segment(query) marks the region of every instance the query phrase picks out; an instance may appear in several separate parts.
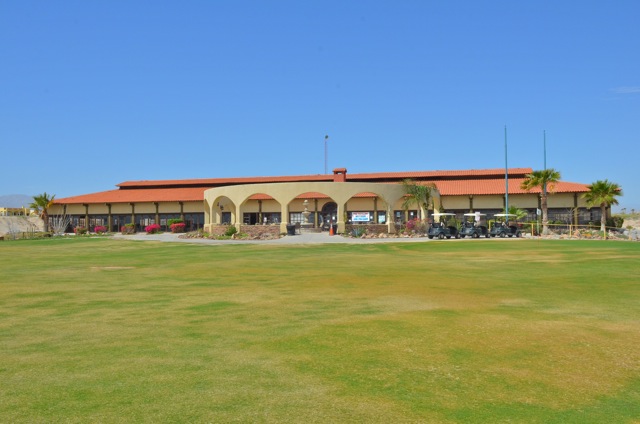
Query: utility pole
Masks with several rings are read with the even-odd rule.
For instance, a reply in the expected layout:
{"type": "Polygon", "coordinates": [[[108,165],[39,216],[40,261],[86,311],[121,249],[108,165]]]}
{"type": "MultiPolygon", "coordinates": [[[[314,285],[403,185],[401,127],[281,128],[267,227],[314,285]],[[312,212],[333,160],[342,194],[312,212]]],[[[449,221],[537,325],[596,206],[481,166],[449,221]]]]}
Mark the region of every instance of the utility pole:
{"type": "Polygon", "coordinates": [[[324,140],[324,173],[325,175],[328,174],[328,149],[327,142],[329,138],[329,136],[327,135],[325,135],[324,140]]]}

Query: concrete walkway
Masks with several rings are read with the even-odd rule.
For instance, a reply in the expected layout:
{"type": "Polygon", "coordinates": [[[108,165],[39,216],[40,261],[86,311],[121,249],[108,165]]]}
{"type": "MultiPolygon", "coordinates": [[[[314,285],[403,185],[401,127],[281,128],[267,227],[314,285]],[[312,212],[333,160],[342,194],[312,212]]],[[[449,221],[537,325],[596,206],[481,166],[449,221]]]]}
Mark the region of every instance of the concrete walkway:
{"type": "MultiPolygon", "coordinates": [[[[221,245],[244,244],[283,245],[327,244],[329,243],[358,244],[366,244],[390,242],[398,243],[409,242],[430,242],[439,240],[431,240],[426,237],[414,238],[389,238],[365,239],[344,237],[339,235],[331,236],[326,232],[321,233],[303,233],[299,235],[289,236],[285,236],[278,239],[266,240],[220,240],[189,238],[179,238],[179,234],[167,233],[149,235],[140,233],[133,235],[114,234],[112,237],[118,239],[144,241],[153,241],[174,242],[198,244],[221,245]]],[[[453,241],[453,239],[446,241],[453,241]]]]}

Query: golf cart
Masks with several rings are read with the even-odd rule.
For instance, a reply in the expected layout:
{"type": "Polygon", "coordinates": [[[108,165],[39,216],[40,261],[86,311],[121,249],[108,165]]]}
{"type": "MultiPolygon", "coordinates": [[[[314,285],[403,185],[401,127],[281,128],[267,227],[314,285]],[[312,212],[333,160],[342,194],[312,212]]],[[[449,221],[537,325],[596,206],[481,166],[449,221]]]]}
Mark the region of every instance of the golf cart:
{"type": "Polygon", "coordinates": [[[510,217],[514,217],[513,218],[515,222],[516,215],[512,214],[507,214],[502,213],[493,215],[496,219],[491,229],[490,234],[491,237],[495,237],[497,236],[503,238],[506,236],[510,237],[514,236],[518,238],[522,236],[521,232],[516,225],[506,225],[510,217]]]}
{"type": "Polygon", "coordinates": [[[429,229],[427,234],[429,239],[433,239],[435,237],[439,239],[443,239],[446,237],[448,240],[452,237],[457,238],[461,238],[457,228],[452,225],[448,227],[446,221],[452,217],[456,217],[454,213],[432,213],[433,218],[433,222],[429,229]],[[439,222],[435,222],[437,218],[439,222]]]}
{"type": "Polygon", "coordinates": [[[483,236],[489,239],[490,235],[485,221],[485,225],[482,225],[482,221],[486,215],[479,212],[473,213],[465,213],[464,216],[465,218],[462,224],[460,232],[460,237],[464,238],[465,237],[478,238],[483,236]]]}

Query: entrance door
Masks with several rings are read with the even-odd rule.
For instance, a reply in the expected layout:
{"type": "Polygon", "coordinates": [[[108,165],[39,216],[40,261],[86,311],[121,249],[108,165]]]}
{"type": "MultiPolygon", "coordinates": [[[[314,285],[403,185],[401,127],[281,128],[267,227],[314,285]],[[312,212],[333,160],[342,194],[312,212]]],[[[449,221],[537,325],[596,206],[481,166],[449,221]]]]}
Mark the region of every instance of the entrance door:
{"type": "Polygon", "coordinates": [[[321,219],[321,227],[323,231],[329,231],[331,224],[337,224],[337,204],[334,202],[327,202],[322,208],[320,217],[321,219]]]}

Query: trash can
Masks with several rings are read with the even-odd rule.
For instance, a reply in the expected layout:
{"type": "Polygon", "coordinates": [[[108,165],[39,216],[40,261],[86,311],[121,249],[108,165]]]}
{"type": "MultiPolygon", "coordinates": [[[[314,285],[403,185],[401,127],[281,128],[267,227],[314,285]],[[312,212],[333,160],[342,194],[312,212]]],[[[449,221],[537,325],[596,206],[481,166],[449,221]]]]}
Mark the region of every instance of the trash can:
{"type": "Polygon", "coordinates": [[[286,227],[287,231],[287,235],[295,235],[295,225],[291,224],[287,224],[286,227]]]}
{"type": "Polygon", "coordinates": [[[333,232],[334,235],[337,234],[338,226],[338,224],[332,224],[333,232]]]}

